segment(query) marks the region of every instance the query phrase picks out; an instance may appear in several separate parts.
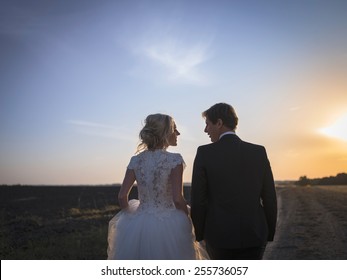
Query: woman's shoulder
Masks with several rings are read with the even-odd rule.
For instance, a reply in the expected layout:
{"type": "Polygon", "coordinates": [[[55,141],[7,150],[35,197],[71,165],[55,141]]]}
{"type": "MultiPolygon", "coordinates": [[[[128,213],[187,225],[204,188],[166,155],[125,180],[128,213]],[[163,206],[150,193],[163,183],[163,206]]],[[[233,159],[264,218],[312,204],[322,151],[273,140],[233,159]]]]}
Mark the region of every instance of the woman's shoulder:
{"type": "Polygon", "coordinates": [[[136,165],[138,161],[138,157],[139,156],[135,155],[131,157],[129,163],[127,167],[129,169],[135,169],[136,165]]]}
{"type": "Polygon", "coordinates": [[[182,164],[185,169],[185,167],[186,165],[184,160],[181,154],[179,153],[167,152],[169,159],[170,157],[170,162],[172,163],[172,167],[174,167],[180,164],[182,164]]]}
{"type": "Polygon", "coordinates": [[[170,152],[166,150],[159,150],[151,151],[145,150],[133,156],[132,156],[131,160],[134,161],[136,161],[142,158],[147,157],[153,157],[158,158],[158,157],[162,159],[164,156],[164,158],[166,157],[172,159],[179,159],[183,160],[183,158],[181,154],[180,153],[170,152]]]}
{"type": "Polygon", "coordinates": [[[144,158],[146,155],[146,151],[142,151],[142,152],[137,153],[130,158],[130,162],[129,163],[128,168],[133,169],[137,166],[138,166],[138,164],[146,158],[144,158]]]}
{"type": "Polygon", "coordinates": [[[168,155],[169,156],[175,158],[183,158],[181,154],[179,153],[170,152],[166,151],[166,152],[168,155]]]}

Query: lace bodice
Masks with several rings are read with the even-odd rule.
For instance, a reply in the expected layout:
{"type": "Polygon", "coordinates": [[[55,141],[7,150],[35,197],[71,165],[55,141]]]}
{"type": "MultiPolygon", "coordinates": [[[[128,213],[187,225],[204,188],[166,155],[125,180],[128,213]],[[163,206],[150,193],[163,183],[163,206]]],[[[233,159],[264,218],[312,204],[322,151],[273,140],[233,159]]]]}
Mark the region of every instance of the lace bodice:
{"type": "Polygon", "coordinates": [[[164,150],[157,150],[153,151],[145,151],[131,158],[128,168],[134,170],[138,187],[138,192],[140,203],[139,210],[142,209],[153,210],[158,213],[158,208],[164,209],[175,209],[172,197],[171,183],[169,179],[172,169],[181,164],[185,165],[184,161],[181,155],[177,153],[171,153],[164,150]]]}

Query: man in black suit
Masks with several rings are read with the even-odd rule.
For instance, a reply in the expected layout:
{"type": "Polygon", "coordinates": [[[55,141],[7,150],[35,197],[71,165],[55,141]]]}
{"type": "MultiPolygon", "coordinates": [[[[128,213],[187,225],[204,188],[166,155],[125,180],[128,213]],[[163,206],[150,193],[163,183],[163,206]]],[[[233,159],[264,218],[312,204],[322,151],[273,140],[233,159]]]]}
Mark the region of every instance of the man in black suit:
{"type": "Polygon", "coordinates": [[[264,147],[242,141],[235,133],[238,118],[232,106],[224,103],[218,103],[202,113],[206,121],[205,132],[209,135],[213,143],[198,147],[197,153],[194,162],[191,192],[191,214],[197,241],[205,241],[206,247],[211,259],[262,259],[266,243],[273,240],[275,232],[277,216],[277,204],[274,180],[269,161],[264,147]]]}

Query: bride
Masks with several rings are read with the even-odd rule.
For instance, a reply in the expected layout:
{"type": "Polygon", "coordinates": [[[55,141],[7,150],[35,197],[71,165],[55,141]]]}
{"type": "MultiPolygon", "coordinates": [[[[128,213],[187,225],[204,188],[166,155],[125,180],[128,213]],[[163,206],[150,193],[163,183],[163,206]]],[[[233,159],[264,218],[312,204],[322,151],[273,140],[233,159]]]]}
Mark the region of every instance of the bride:
{"type": "Polygon", "coordinates": [[[202,259],[207,257],[206,252],[195,240],[186,202],[183,196],[183,190],[182,175],[185,164],[181,154],[165,151],[170,146],[176,146],[179,133],[172,117],[162,114],[154,114],[148,116],[142,129],[139,134],[141,142],[138,148],[138,154],[132,157],[128,166],[118,197],[121,211],[110,220],[108,236],[108,259],[146,259],[150,260],[187,259],[202,259]],[[139,200],[128,200],[129,191],[137,181],[139,200]]]}

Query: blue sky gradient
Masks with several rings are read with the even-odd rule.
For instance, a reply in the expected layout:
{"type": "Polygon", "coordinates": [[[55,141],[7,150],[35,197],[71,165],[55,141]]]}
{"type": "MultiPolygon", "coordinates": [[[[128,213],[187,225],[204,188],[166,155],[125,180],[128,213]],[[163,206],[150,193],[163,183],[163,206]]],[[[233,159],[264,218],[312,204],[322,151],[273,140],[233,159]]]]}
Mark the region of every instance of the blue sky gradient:
{"type": "Polygon", "coordinates": [[[187,164],[183,180],[189,183],[196,148],[210,141],[205,132],[201,112],[218,102],[226,102],[234,106],[240,118],[237,134],[244,140],[266,146],[276,180],[297,179],[303,175],[314,177],[333,175],[347,170],[347,137],[342,128],[347,126],[347,2],[335,0],[253,1],[162,1],[119,0],[85,1],[1,0],[0,5],[0,184],[104,184],[121,182],[127,165],[138,144],[138,134],[146,115],[159,112],[174,116],[181,134],[177,146],[169,150],[181,153],[187,164]]]}

